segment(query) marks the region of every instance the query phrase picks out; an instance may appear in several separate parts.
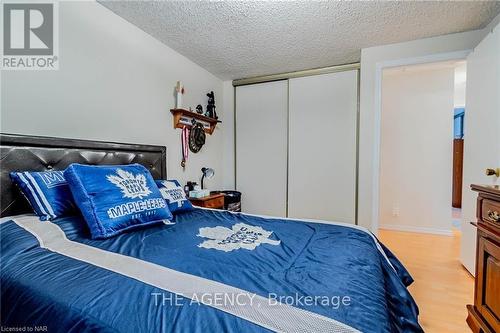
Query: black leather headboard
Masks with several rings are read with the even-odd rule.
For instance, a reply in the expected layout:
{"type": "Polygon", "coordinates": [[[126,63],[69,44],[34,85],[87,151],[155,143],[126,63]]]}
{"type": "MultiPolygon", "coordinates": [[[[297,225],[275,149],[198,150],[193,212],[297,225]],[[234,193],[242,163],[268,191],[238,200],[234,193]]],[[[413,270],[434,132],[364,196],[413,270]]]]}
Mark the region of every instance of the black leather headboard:
{"type": "Polygon", "coordinates": [[[19,190],[11,181],[9,175],[10,171],[30,171],[63,170],[71,163],[77,163],[95,165],[111,165],[137,163],[145,166],[151,173],[155,179],[167,179],[166,164],[166,147],[162,146],[129,144],[59,138],[5,134],[0,134],[0,185],[1,217],[33,212],[28,203],[19,190]]]}

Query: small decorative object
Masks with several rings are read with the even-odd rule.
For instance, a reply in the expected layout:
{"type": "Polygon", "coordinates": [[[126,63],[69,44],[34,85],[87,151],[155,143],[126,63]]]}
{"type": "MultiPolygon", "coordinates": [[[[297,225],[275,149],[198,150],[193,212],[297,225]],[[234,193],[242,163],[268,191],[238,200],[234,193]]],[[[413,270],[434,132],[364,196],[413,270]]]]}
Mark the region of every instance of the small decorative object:
{"type": "Polygon", "coordinates": [[[189,193],[189,191],[193,191],[195,188],[196,185],[197,187],[197,183],[195,182],[188,181],[186,186],[185,189],[187,186],[187,193],[189,193]]]}
{"type": "Polygon", "coordinates": [[[185,92],[184,87],[181,82],[182,81],[177,81],[176,88],[175,86],[176,96],[176,109],[181,109],[182,107],[182,96],[184,93],[185,92]]]}
{"type": "Polygon", "coordinates": [[[184,170],[188,158],[188,154],[189,150],[188,148],[189,134],[189,128],[185,125],[182,129],[181,135],[182,153],[182,157],[181,166],[184,170]]]}
{"type": "Polygon", "coordinates": [[[202,105],[198,104],[196,108],[196,111],[198,114],[202,114],[203,113],[203,109],[202,105]]]}
{"type": "Polygon", "coordinates": [[[204,128],[203,124],[196,122],[195,122],[192,127],[189,136],[189,149],[194,153],[196,153],[200,151],[205,142],[206,137],[204,128]]]}
{"type": "Polygon", "coordinates": [[[215,99],[214,92],[212,91],[209,93],[207,93],[208,98],[208,102],[205,114],[206,116],[211,118],[218,119],[218,117],[216,113],[215,99]]]}
{"type": "Polygon", "coordinates": [[[191,128],[194,122],[200,123],[204,126],[205,132],[211,135],[214,131],[218,123],[221,123],[221,121],[213,118],[206,117],[205,115],[183,109],[170,109],[173,116],[173,127],[181,129],[185,126],[191,128]]]}
{"type": "Polygon", "coordinates": [[[204,189],[204,178],[210,179],[211,178],[215,175],[215,173],[214,169],[205,167],[204,166],[201,170],[202,172],[201,185],[201,189],[204,189]]]}

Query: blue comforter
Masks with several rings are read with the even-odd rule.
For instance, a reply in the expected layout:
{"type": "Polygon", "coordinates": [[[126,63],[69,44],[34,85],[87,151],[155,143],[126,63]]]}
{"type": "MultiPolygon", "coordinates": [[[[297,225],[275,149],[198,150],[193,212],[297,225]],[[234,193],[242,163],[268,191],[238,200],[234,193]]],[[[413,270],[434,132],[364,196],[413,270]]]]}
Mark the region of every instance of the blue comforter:
{"type": "MultiPolygon", "coordinates": [[[[68,217],[45,223],[54,223],[63,231],[68,240],[113,253],[117,253],[234,287],[336,320],[363,332],[422,332],[417,320],[418,308],[406,288],[412,281],[407,271],[395,257],[368,232],[347,226],[268,218],[211,210],[196,209],[175,216],[175,225],[158,225],[131,231],[106,240],[91,240],[86,226],[81,217],[68,217]],[[313,297],[311,302],[306,302],[305,296],[313,297]]],[[[1,244],[1,323],[3,327],[46,327],[49,332],[260,332],[269,330],[260,325],[208,305],[184,298],[136,279],[42,247],[34,235],[11,220],[0,224],[1,244]]]]}

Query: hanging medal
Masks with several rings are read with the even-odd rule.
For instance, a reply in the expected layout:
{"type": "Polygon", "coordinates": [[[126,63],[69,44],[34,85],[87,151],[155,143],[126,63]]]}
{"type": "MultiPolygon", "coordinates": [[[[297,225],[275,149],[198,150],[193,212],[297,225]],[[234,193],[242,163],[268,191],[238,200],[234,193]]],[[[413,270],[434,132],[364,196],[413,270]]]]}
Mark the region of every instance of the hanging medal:
{"type": "Polygon", "coordinates": [[[181,164],[182,168],[185,168],[188,157],[189,148],[188,144],[189,140],[189,128],[185,125],[182,129],[181,135],[182,155],[182,159],[181,164]]]}

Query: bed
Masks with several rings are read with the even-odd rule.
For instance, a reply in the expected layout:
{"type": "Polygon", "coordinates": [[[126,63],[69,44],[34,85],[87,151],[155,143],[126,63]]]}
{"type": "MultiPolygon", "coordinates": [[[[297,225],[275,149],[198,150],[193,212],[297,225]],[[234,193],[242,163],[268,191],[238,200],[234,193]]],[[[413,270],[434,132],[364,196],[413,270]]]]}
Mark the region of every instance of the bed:
{"type": "Polygon", "coordinates": [[[59,218],[51,222],[40,222],[17,189],[11,183],[8,173],[15,170],[62,170],[74,162],[97,165],[138,163],[147,167],[155,179],[166,179],[167,149],[161,146],[138,145],[1,134],[1,218],[0,222],[1,248],[1,328],[56,332],[384,332],[423,332],[417,321],[418,309],[406,287],[414,281],[398,259],[369,232],[360,227],[340,223],[259,216],[200,208],[174,216],[175,225],[157,225],[127,232],[105,240],[92,240],[81,215],[59,218]]]}

